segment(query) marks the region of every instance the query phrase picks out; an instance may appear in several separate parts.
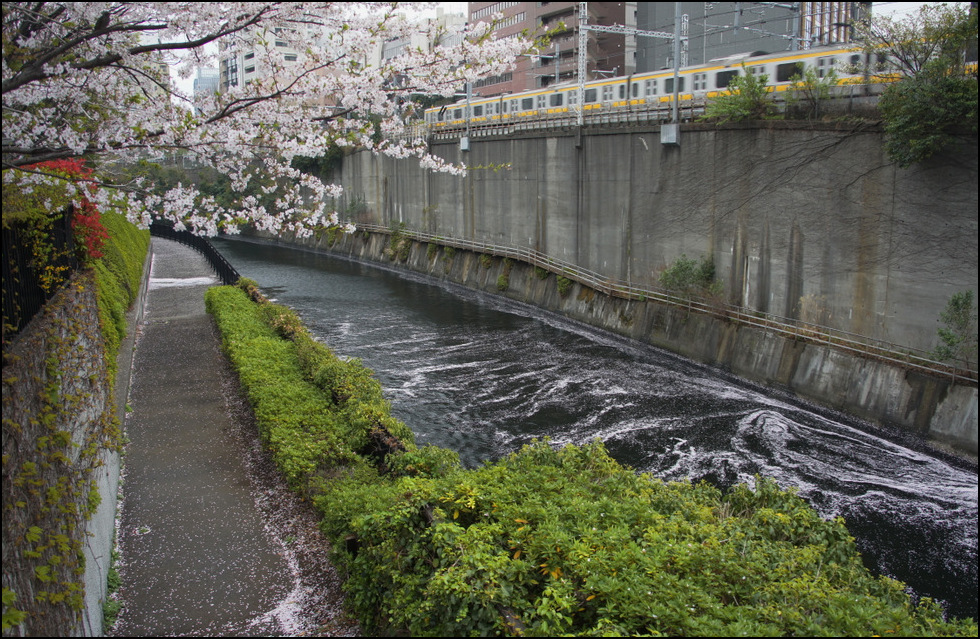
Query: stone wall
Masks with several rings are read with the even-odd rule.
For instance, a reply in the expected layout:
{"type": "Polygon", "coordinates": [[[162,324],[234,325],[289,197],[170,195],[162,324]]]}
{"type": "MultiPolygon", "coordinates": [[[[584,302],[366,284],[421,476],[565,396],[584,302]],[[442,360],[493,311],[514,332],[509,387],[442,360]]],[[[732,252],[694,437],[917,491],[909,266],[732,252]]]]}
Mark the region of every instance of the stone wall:
{"type": "MultiPolygon", "coordinates": [[[[117,414],[122,416],[129,382],[135,326],[143,301],[139,298],[129,316],[128,336],[120,348],[114,396],[107,371],[105,350],[100,327],[93,271],[77,272],[3,353],[3,589],[17,595],[12,607],[28,614],[22,623],[6,631],[4,636],[102,636],[102,609],[111,557],[120,463],[120,434],[117,414]]],[[[148,256],[144,271],[143,292],[148,274],[148,256]]]]}

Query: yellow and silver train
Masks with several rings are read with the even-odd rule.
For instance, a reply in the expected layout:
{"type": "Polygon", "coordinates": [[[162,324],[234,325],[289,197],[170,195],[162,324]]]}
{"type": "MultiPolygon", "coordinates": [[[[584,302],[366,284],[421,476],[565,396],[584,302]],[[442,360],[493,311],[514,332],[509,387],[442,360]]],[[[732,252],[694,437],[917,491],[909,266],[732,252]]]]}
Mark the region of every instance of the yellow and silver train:
{"type": "MultiPolygon", "coordinates": [[[[772,54],[740,54],[681,69],[678,78],[678,106],[699,103],[726,92],[731,80],[743,72],[767,75],[770,92],[783,92],[792,86],[791,77],[801,73],[801,67],[814,69],[818,77],[823,78],[832,70],[836,72],[839,85],[876,85],[895,76],[881,75],[870,78],[862,72],[851,70],[868,68],[864,54],[859,50],[838,46],[772,54]]],[[[660,110],[668,114],[674,98],[674,73],[671,69],[591,81],[584,85],[582,109],[587,116],[607,113],[660,110]]],[[[470,100],[470,126],[501,124],[519,121],[572,116],[578,112],[579,86],[576,82],[489,98],[476,97],[470,100]]],[[[431,132],[458,128],[466,125],[466,99],[451,105],[426,109],[424,121],[431,132]]]]}

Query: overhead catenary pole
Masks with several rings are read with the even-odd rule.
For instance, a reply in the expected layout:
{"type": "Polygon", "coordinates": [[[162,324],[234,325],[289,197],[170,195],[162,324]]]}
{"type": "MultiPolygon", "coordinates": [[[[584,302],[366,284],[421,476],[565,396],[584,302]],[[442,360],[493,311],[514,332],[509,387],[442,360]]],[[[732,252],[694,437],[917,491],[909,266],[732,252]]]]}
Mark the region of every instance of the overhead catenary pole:
{"type": "Polygon", "coordinates": [[[681,18],[681,2],[675,2],[675,20],[674,49],[674,69],[673,90],[674,88],[672,115],[672,123],[679,124],[679,81],[680,59],[681,18]]]}
{"type": "MultiPolygon", "coordinates": [[[[611,33],[644,37],[655,37],[675,40],[675,51],[679,51],[677,40],[681,39],[680,29],[675,29],[675,33],[651,31],[618,25],[588,25],[588,2],[579,2],[578,74],[578,126],[584,125],[584,88],[587,72],[587,44],[589,31],[611,33]]],[[[683,38],[686,51],[686,34],[683,38]]]]}

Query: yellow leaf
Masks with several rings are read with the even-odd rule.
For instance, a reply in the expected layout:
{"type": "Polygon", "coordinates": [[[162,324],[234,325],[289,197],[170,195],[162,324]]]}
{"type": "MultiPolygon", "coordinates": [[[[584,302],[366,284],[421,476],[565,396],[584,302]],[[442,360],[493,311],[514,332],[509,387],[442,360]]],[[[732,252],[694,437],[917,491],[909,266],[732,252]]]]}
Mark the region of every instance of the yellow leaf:
{"type": "Polygon", "coordinates": [[[520,550],[518,550],[514,553],[513,558],[514,560],[519,559],[520,556],[522,551],[520,550]]]}
{"type": "Polygon", "coordinates": [[[530,522],[526,521],[528,520],[518,519],[513,520],[518,523],[526,524],[530,522]]]}
{"type": "Polygon", "coordinates": [[[590,601],[595,598],[596,595],[592,594],[594,595],[589,595],[586,599],[586,601],[590,601]]]}
{"type": "Polygon", "coordinates": [[[459,513],[459,511],[458,510],[454,510],[453,513],[453,520],[458,519],[459,513]]]}

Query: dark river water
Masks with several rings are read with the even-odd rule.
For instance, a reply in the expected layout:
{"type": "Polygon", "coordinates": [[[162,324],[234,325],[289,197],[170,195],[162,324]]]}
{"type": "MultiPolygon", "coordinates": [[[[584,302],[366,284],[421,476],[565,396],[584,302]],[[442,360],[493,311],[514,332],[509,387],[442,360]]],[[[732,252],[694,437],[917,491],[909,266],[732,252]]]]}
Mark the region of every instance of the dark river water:
{"type": "Polygon", "coordinates": [[[869,567],[905,582],[918,594],[945,601],[951,615],[977,617],[978,478],[975,466],[939,456],[918,443],[839,415],[832,415],[766,389],[751,386],[653,348],[574,323],[536,309],[417,276],[297,250],[240,241],[219,240],[214,243],[243,276],[254,279],[269,297],[296,310],[314,335],[341,356],[360,358],[380,379],[395,416],[415,431],[417,442],[455,449],[468,467],[499,458],[535,438],[550,437],[554,443],[584,443],[598,437],[619,462],[668,480],[705,478],[721,486],[753,481],[755,474],[774,477],[782,487],[792,487],[825,517],[843,516],[869,567]]]}

